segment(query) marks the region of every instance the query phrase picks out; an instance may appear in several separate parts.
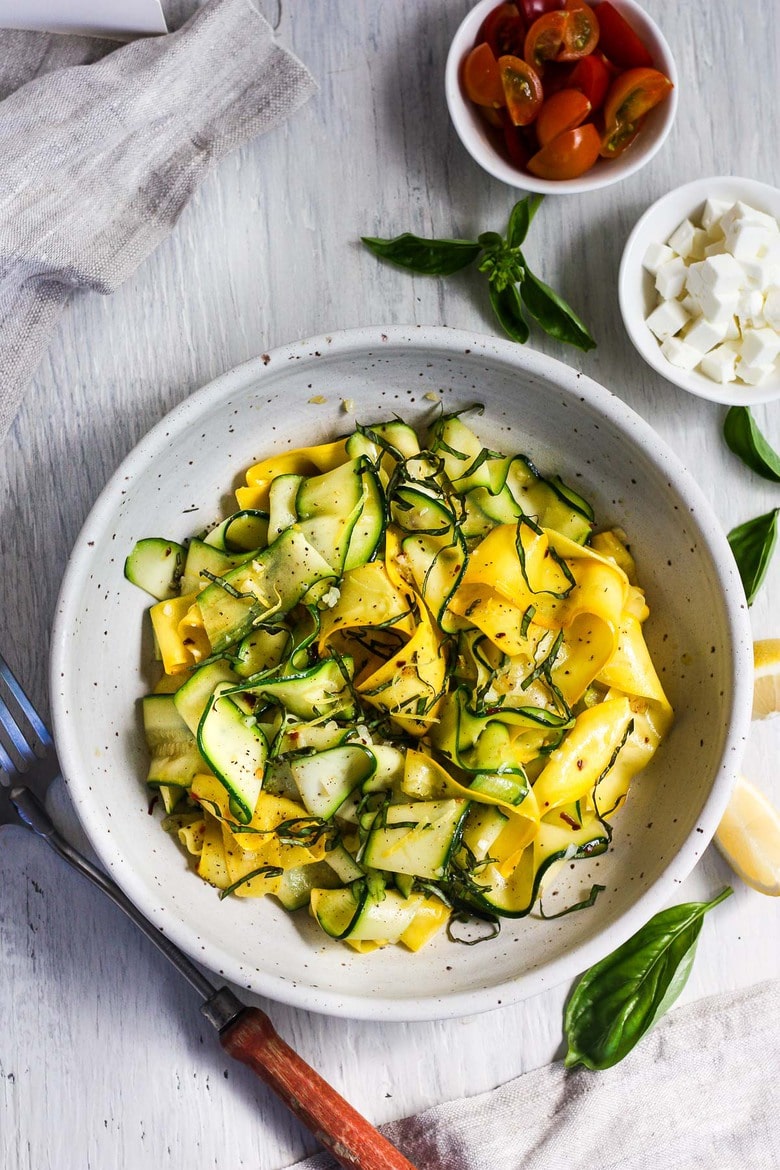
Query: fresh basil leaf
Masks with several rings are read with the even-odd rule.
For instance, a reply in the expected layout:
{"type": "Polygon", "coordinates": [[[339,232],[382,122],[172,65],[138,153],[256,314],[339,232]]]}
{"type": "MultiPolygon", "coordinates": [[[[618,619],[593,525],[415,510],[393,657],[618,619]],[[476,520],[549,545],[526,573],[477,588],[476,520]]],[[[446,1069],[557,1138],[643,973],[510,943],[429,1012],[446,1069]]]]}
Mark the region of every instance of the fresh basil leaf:
{"type": "Polygon", "coordinates": [[[408,270],[425,275],[450,275],[466,267],[476,259],[482,250],[482,245],[475,241],[455,239],[423,239],[408,232],[392,239],[361,237],[363,243],[375,255],[408,270]]]}
{"type": "Polygon", "coordinates": [[[504,247],[505,242],[502,236],[496,232],[490,231],[479,234],[478,240],[479,244],[486,250],[500,249],[504,247]]]}
{"type": "Polygon", "coordinates": [[[509,337],[520,344],[524,344],[529,339],[529,327],[522,314],[522,306],[517,286],[511,283],[501,288],[492,280],[489,284],[489,293],[492,306],[496,316],[509,337]]]}
{"type": "Polygon", "coordinates": [[[528,196],[516,203],[511,211],[507,228],[506,239],[510,247],[521,247],[527,235],[531,222],[543,199],[543,195],[528,196]]]}
{"type": "Polygon", "coordinates": [[[584,324],[564,300],[529,270],[525,265],[525,277],[520,287],[520,294],[525,305],[531,315],[547,334],[565,343],[586,351],[595,347],[596,343],[584,324]]]}
{"type": "Polygon", "coordinates": [[[728,886],[710,902],[692,902],[673,907],[657,914],[623,945],[587,971],[579,981],[566,1007],[564,1025],[568,1048],[564,1064],[569,1068],[580,1063],[591,1069],[607,1069],[622,1060],[680,994],[690,971],[704,915],[734,891],[728,886]]]}
{"type": "Polygon", "coordinates": [[[728,446],[745,464],[762,477],[780,483],[780,457],[765,439],[754,420],[749,407],[743,406],[732,406],[726,414],[723,427],[723,435],[728,446]]]}
{"type": "Polygon", "coordinates": [[[729,532],[728,538],[746,594],[748,605],[751,605],[763,581],[777,541],[779,507],[771,511],[737,526],[729,532]]]}

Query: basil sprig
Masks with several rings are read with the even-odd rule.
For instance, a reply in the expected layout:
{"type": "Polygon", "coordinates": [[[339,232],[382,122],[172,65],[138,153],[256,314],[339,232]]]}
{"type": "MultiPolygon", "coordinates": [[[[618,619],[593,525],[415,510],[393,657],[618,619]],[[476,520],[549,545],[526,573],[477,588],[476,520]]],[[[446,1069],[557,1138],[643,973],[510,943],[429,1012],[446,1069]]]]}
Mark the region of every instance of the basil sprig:
{"type": "Polygon", "coordinates": [[[731,530],[728,534],[728,538],[746,594],[748,605],[751,605],[765,577],[777,541],[780,506],[762,515],[747,521],[731,530]]]}
{"type": "Polygon", "coordinates": [[[622,1060],[679,996],[689,975],[704,914],[734,892],[728,886],[710,902],[692,902],[673,907],[659,913],[617,950],[589,969],[579,981],[566,1007],[564,1023],[568,1049],[564,1064],[569,1067],[581,1064],[593,1070],[607,1069],[622,1060]]]}
{"type": "Polygon", "coordinates": [[[526,196],[515,204],[510,214],[505,237],[496,232],[483,232],[476,241],[457,239],[425,239],[406,233],[391,239],[361,237],[363,243],[378,257],[417,274],[447,276],[459,271],[479,259],[479,270],[487,276],[490,302],[501,327],[512,340],[524,345],[529,336],[529,316],[551,337],[587,352],[597,345],[584,323],[558,294],[531,272],[521,249],[543,196],[526,196]]]}
{"type": "Polygon", "coordinates": [[[723,433],[727,445],[745,464],[762,477],[775,482],[780,482],[780,457],[766,440],[754,420],[749,407],[743,406],[732,406],[728,411],[724,420],[723,433]]]}

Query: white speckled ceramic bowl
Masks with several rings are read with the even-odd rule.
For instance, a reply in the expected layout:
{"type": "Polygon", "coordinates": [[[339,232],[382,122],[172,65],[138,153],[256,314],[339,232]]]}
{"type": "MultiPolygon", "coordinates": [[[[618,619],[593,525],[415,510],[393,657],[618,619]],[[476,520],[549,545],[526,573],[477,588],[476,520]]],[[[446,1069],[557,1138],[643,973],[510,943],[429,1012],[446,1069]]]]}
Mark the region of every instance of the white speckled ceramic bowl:
{"type": "Polygon", "coordinates": [[[687,392],[715,402],[749,406],[780,398],[780,362],[775,362],[775,371],[766,381],[754,386],[738,382],[719,384],[697,370],[683,370],[670,363],[662,352],[659,342],[646,324],[646,319],[656,304],[654,279],[642,266],[650,243],[663,244],[687,217],[698,223],[706,200],[710,198],[730,202],[741,201],[780,220],[780,189],[754,180],[732,176],[716,176],[698,179],[672,190],[651,205],[642,215],[630,233],[623,252],[619,273],[618,294],[621,313],[626,330],[635,348],[648,364],[668,380],[687,392]]]}
{"type": "MultiPolygon", "coordinates": [[[[675,87],[667,99],[650,112],[640,134],[620,158],[607,161],[601,160],[590,170],[578,178],[558,181],[541,179],[514,166],[498,147],[489,127],[475,105],[465,96],[460,78],[463,61],[475,44],[482,23],[501,0],[480,0],[466,16],[453,37],[445,68],[445,96],[452,123],[463,145],[474,160],[489,174],[512,187],[525,191],[546,194],[580,194],[609,186],[630,176],[650,162],[666,140],[674,122],[678,103],[678,77],[675,61],[669,45],[661,31],[645,10],[634,0],[614,0],[614,5],[640,36],[652,56],[655,66],[672,81],[675,87]]],[[[593,7],[598,17],[598,3],[593,0],[593,7]]]]}
{"type": "Polygon", "coordinates": [[[561,363],[506,341],[438,328],[391,328],[348,331],[290,345],[243,365],[185,401],[151,431],[119,468],[97,502],[76,543],[61,591],[53,639],[51,682],[55,732],[68,788],[86,830],[105,867],[134,902],[188,954],[235,983],[303,1008],[361,1018],[410,1021],[488,1010],[571,978],[619,944],[670,898],[700,857],[725,808],[749,722],[752,688],[751,638],[742,589],[723,533],[700,490],[652,429],[611,393],[561,363]],[[276,449],[321,441],[352,428],[355,419],[369,422],[399,414],[414,423],[432,417],[431,391],[449,411],[480,401],[486,407],[477,429],[488,446],[527,453],[547,472],[558,471],[593,502],[600,524],[620,523],[629,534],[652,611],[647,638],[677,716],[676,726],[615,822],[614,849],[601,858],[579,864],[561,879],[561,901],[579,899],[595,880],[608,887],[592,909],[551,922],[535,917],[505,922],[497,940],[470,948],[439,937],[416,955],[394,946],[363,957],[323,937],[305,913],[290,916],[272,900],[221,900],[190,871],[180,850],[148,812],[145,749],[138,711],[149,647],[144,621],[148,598],[123,578],[123,560],[137,539],[154,534],[180,540],[219,518],[222,503],[246,465],[276,449]],[[343,399],[354,401],[354,417],[344,414],[343,399]]]}

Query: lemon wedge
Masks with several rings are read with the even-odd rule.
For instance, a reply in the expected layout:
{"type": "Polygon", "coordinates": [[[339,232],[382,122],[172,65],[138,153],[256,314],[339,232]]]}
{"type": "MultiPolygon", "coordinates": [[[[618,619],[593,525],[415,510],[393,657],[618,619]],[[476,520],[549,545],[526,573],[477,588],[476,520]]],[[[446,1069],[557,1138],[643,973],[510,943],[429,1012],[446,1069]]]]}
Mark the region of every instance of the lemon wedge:
{"type": "Polygon", "coordinates": [[[761,792],[743,777],[739,776],[726,812],[716,832],[714,840],[718,848],[736,874],[754,890],[772,896],[780,896],[780,815],[761,792]]]}
{"type": "Polygon", "coordinates": [[[765,718],[772,714],[780,712],[780,639],[767,639],[754,642],[754,690],[752,716],[754,720],[765,718]]]}

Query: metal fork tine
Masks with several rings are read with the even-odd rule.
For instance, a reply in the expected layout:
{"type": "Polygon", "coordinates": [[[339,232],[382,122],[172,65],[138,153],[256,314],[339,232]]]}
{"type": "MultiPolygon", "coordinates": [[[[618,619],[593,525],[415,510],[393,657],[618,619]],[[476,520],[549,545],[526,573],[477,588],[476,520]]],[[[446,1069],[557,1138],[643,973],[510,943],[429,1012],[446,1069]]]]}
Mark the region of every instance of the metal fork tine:
{"type": "Polygon", "coordinates": [[[0,747],[4,748],[6,755],[11,759],[11,752],[15,753],[21,767],[26,770],[35,762],[37,758],[34,750],[22,733],[5,702],[0,697],[0,729],[4,734],[4,738],[0,738],[0,747]]]}
{"type": "Polygon", "coordinates": [[[13,761],[8,754],[3,746],[2,742],[0,742],[0,771],[4,771],[8,777],[11,784],[19,771],[13,761]]]}
{"type": "Polygon", "coordinates": [[[10,669],[4,658],[0,654],[0,678],[7,688],[17,706],[26,719],[42,747],[48,749],[52,747],[53,743],[50,733],[27,696],[10,669]]]}

